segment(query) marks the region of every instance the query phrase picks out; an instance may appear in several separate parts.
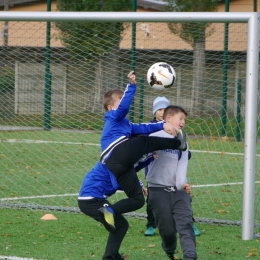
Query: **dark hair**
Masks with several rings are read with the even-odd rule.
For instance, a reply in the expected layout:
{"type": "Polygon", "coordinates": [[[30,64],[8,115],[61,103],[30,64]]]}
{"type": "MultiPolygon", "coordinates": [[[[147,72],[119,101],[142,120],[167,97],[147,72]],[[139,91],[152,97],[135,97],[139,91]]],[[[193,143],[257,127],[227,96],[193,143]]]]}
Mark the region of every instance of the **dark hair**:
{"type": "Polygon", "coordinates": [[[121,99],[124,93],[124,91],[119,89],[113,89],[115,90],[111,90],[105,93],[104,96],[103,102],[104,108],[107,112],[108,110],[108,105],[113,105],[115,101],[116,96],[117,97],[121,99]]]}
{"type": "Polygon", "coordinates": [[[170,114],[172,116],[180,112],[184,113],[187,116],[188,115],[184,108],[180,106],[170,105],[169,106],[165,108],[163,116],[164,121],[165,120],[167,115],[170,114]]]}

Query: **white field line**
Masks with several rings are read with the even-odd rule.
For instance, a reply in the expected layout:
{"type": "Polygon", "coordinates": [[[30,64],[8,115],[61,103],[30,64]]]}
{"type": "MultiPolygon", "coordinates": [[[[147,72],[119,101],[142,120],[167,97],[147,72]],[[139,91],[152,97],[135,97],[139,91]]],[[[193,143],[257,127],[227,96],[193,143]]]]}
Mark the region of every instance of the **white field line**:
{"type": "MultiPolygon", "coordinates": [[[[227,155],[231,155],[238,156],[236,155],[240,156],[244,156],[244,153],[238,153],[224,152],[225,151],[221,152],[217,151],[213,151],[197,150],[189,150],[192,152],[198,153],[202,153],[217,154],[227,155]]],[[[260,154],[256,154],[257,157],[260,157],[260,154]]]]}
{"type": "MultiPolygon", "coordinates": [[[[225,186],[241,185],[244,183],[242,182],[236,182],[232,183],[226,183],[212,184],[196,185],[191,185],[191,187],[196,188],[212,187],[225,186]]],[[[260,181],[255,181],[256,184],[260,183],[260,181]]]]}
{"type": "MultiPolygon", "coordinates": [[[[24,258],[13,256],[6,256],[0,255],[0,259],[9,260],[35,260],[37,259],[32,258],[24,258]]],[[[38,259],[37,260],[41,260],[42,259],[38,259]]]]}
{"type": "Polygon", "coordinates": [[[36,140],[20,139],[1,139],[0,142],[15,143],[22,143],[39,144],[61,144],[78,145],[85,145],[96,146],[100,146],[100,144],[90,143],[73,142],[69,142],[53,141],[36,140]]]}
{"type": "MultiPolygon", "coordinates": [[[[40,144],[63,144],[76,145],[95,146],[100,146],[100,144],[90,143],[72,142],[51,141],[38,140],[20,139],[0,139],[0,142],[15,143],[21,143],[40,144]]],[[[215,151],[197,150],[189,150],[192,152],[199,153],[218,154],[227,155],[242,156],[245,154],[241,153],[234,153],[221,151],[215,151]]],[[[260,154],[256,154],[257,157],[260,157],[260,154]]]]}
{"type": "Polygon", "coordinates": [[[46,198],[57,197],[75,196],[76,196],[79,194],[77,193],[73,194],[61,194],[49,195],[33,196],[16,197],[10,198],[1,198],[0,201],[11,201],[15,200],[28,199],[46,198]]]}
{"type": "MultiPolygon", "coordinates": [[[[7,198],[1,198],[0,201],[10,201],[26,199],[30,199],[45,198],[55,197],[78,196],[78,193],[73,193],[75,194],[60,194],[48,195],[34,196],[30,196],[7,198]]],[[[211,187],[228,186],[241,185],[244,183],[242,182],[235,182],[231,183],[225,183],[213,184],[195,185],[191,185],[192,188],[202,188],[211,187]]],[[[117,193],[121,193],[124,191],[118,190],[117,193]]],[[[259,184],[260,182],[260,181],[255,181],[256,184],[259,184]]]]}

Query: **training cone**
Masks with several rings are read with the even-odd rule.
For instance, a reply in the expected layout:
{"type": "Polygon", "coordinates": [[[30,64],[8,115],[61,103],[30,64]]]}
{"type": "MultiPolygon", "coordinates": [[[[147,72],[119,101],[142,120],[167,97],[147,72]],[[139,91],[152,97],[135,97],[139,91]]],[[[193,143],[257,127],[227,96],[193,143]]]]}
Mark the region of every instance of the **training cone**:
{"type": "Polygon", "coordinates": [[[42,218],[41,216],[41,220],[57,220],[57,218],[52,214],[45,214],[42,218]]]}

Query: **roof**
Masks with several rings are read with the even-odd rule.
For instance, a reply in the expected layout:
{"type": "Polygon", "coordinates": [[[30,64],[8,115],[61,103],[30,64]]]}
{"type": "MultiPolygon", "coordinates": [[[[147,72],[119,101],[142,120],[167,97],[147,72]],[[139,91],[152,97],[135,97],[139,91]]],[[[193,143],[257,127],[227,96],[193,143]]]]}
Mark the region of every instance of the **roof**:
{"type": "Polygon", "coordinates": [[[139,7],[143,7],[145,9],[151,9],[155,10],[162,11],[164,10],[164,6],[168,3],[163,0],[137,0],[137,6],[139,7]]]}
{"type": "MultiPolygon", "coordinates": [[[[149,9],[158,10],[158,11],[162,10],[166,3],[164,0],[137,0],[137,5],[138,7],[142,7],[145,9],[149,9]]],[[[37,2],[42,2],[42,0],[9,0],[9,6],[17,5],[22,4],[37,2]]],[[[0,0],[0,7],[3,7],[5,2],[5,0],[0,0]]]]}

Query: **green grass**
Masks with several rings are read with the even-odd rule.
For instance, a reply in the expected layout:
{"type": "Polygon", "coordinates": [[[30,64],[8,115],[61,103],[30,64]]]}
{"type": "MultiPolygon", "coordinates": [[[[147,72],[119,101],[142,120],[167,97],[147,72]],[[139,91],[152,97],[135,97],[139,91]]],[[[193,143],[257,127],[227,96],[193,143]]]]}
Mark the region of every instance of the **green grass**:
{"type": "Polygon", "coordinates": [[[19,139],[36,140],[51,141],[56,142],[54,141],[65,142],[78,142],[85,143],[91,141],[91,143],[94,143],[99,144],[100,140],[100,133],[98,132],[93,132],[89,131],[90,135],[86,132],[81,132],[77,131],[71,132],[66,132],[61,130],[49,131],[38,130],[36,131],[24,131],[20,130],[22,131],[5,131],[0,132],[1,134],[1,140],[10,139],[19,139]]]}
{"type": "MultiPolygon", "coordinates": [[[[10,209],[1,209],[0,236],[0,255],[25,257],[30,258],[54,260],[101,259],[104,252],[108,234],[104,227],[94,220],[82,214],[54,212],[33,211],[21,209],[20,210],[10,209]],[[40,219],[45,213],[53,213],[59,220],[45,221],[40,219]]],[[[209,224],[201,224],[197,223],[196,225],[201,232],[201,236],[197,238],[197,247],[198,259],[205,260],[241,260],[249,258],[259,259],[259,246],[260,240],[257,239],[245,241],[241,240],[241,227],[237,226],[225,226],[209,224]]],[[[129,259],[138,260],[149,259],[153,260],[163,259],[167,260],[161,247],[161,241],[158,233],[153,237],[146,237],[143,235],[145,230],[145,221],[141,219],[127,218],[130,224],[129,230],[122,244],[120,252],[129,256],[129,259]]],[[[181,248],[178,243],[178,252],[177,256],[182,260],[181,248]]]]}
{"type": "MultiPolygon", "coordinates": [[[[56,131],[2,131],[0,146],[0,197],[2,206],[0,210],[0,255],[6,255],[42,259],[101,259],[103,254],[107,237],[107,232],[100,224],[82,214],[54,211],[49,212],[58,217],[58,221],[43,221],[39,218],[48,212],[24,209],[24,204],[31,208],[52,207],[58,207],[64,210],[74,208],[78,211],[77,202],[77,196],[83,177],[96,163],[99,159],[100,149],[99,145],[100,132],[88,131],[82,132],[56,131]],[[10,206],[19,207],[11,209],[5,208],[10,206]]],[[[243,143],[214,137],[200,138],[189,136],[188,141],[192,156],[188,168],[188,180],[193,185],[192,192],[194,218],[224,221],[241,221],[242,215],[243,188],[242,184],[230,185],[234,183],[243,182],[243,143]]],[[[237,260],[249,257],[259,257],[257,250],[259,244],[259,240],[247,241],[241,241],[241,226],[205,224],[201,223],[196,223],[202,234],[197,240],[199,259],[203,260],[220,259],[237,260]]],[[[149,238],[143,236],[145,229],[145,223],[144,219],[129,218],[130,229],[122,245],[121,252],[130,256],[130,259],[166,259],[161,247],[159,235],[149,238]]],[[[125,197],[125,193],[117,193],[109,198],[112,203],[125,197]]],[[[260,223],[258,208],[260,203],[256,200],[256,222],[260,223]]],[[[256,181],[260,178],[259,157],[257,157],[257,170],[256,181]]],[[[256,198],[259,197],[260,184],[256,184],[256,198]]],[[[145,215],[145,206],[137,212],[145,215]]],[[[142,170],[138,176],[144,180],[144,174],[142,170]]]]}
{"type": "MultiPolygon", "coordinates": [[[[76,200],[84,175],[99,161],[100,149],[99,144],[100,134],[92,131],[80,133],[76,132],[52,131],[1,131],[0,162],[1,167],[0,182],[0,198],[5,199],[0,203],[17,204],[24,204],[38,206],[62,207],[66,208],[77,207],[76,200]],[[21,199],[9,200],[13,198],[21,199]]],[[[194,217],[201,218],[216,219],[234,221],[240,221],[242,214],[243,187],[241,184],[229,185],[229,183],[243,183],[243,175],[243,143],[212,138],[196,139],[190,136],[189,143],[189,149],[193,151],[188,168],[188,180],[194,186],[192,190],[194,217]],[[213,186],[220,183],[222,186],[213,186]],[[217,154],[211,152],[218,152],[217,154]]],[[[109,199],[114,202],[124,197],[123,193],[117,193],[109,199]]],[[[144,180],[144,174],[142,170],[139,174],[140,179],[144,180]]],[[[138,212],[145,213],[145,209],[141,208],[138,212]]],[[[258,163],[257,178],[260,172],[258,163]]]]}
{"type": "MultiPolygon", "coordinates": [[[[84,113],[75,114],[59,115],[52,115],[51,120],[51,127],[54,128],[62,129],[85,130],[89,130],[93,129],[98,130],[102,130],[104,122],[103,119],[103,114],[94,114],[87,111],[84,113]]],[[[44,115],[10,115],[6,116],[0,114],[0,125],[18,126],[44,127],[44,115]]]]}

